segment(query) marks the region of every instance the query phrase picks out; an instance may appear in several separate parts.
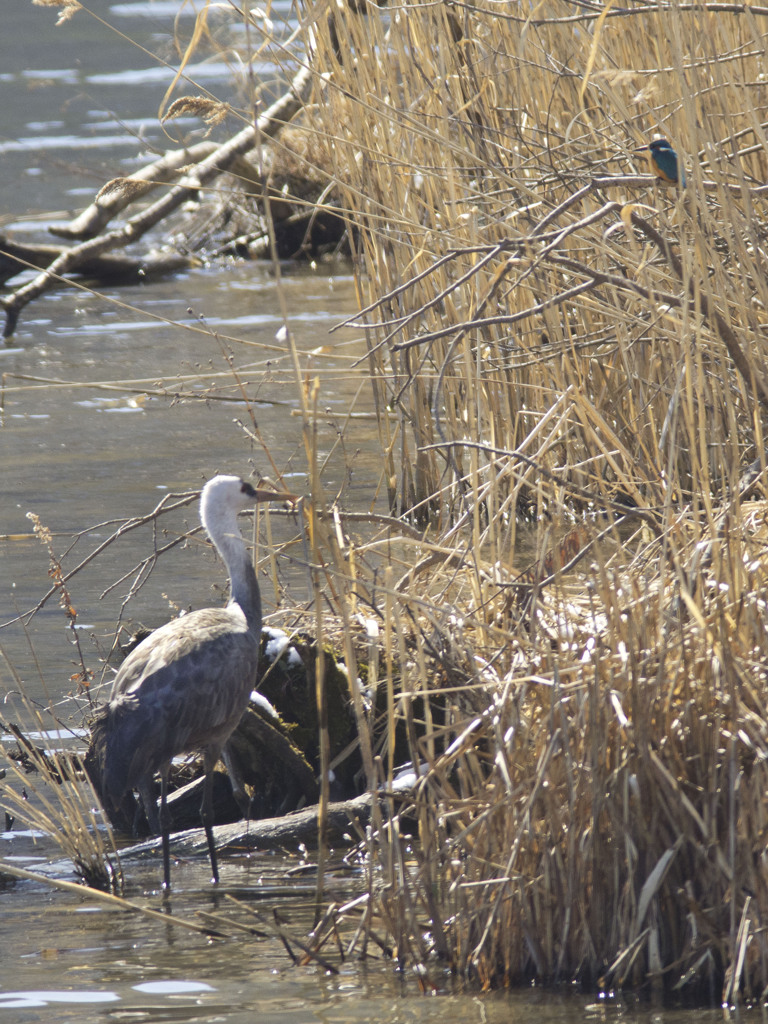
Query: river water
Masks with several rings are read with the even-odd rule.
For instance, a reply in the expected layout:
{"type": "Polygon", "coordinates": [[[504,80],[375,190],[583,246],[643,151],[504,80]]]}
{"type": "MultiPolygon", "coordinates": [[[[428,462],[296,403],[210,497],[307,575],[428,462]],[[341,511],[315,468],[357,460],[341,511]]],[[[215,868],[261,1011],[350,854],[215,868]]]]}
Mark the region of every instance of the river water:
{"type": "MultiPolygon", "coordinates": [[[[279,475],[294,491],[307,491],[306,470],[293,362],[277,336],[285,303],[307,380],[319,379],[324,488],[353,508],[372,508],[382,463],[365,379],[353,365],[364,349],[353,331],[328,331],[355,308],[354,281],[345,264],[284,267],[280,281],[266,264],[197,268],[150,285],[105,289],[100,295],[70,287],[45,296],[24,311],[12,343],[0,352],[2,381],[0,439],[0,697],[3,719],[16,712],[16,674],[32,699],[59,703],[75,690],[70,678],[79,667],[67,621],[54,600],[22,624],[18,616],[36,607],[50,587],[48,551],[30,534],[30,511],[53,533],[52,547],[70,568],[110,535],[122,519],[147,514],[165,495],[192,490],[217,471],[279,475]],[[358,418],[342,446],[338,438],[350,415],[358,418]]],[[[463,993],[437,972],[428,993],[384,959],[344,961],[337,976],[314,966],[295,966],[278,939],[247,936],[214,941],[24,880],[0,886],[0,1021],[133,1021],[398,1022],[458,1019],[469,1022],[611,1020],[670,1022],[691,1017],[684,1012],[536,990],[482,995],[463,993]]],[[[168,146],[155,115],[172,73],[151,54],[173,62],[173,18],[188,35],[194,6],[161,0],[91,1],[86,12],[57,28],[54,11],[18,0],[4,5],[0,49],[0,214],[3,229],[21,240],[44,241],[46,226],[82,210],[104,182],[146,162],[148,145],[168,146]]],[[[225,911],[224,892],[259,906],[268,915],[276,906],[301,934],[311,920],[306,878],[292,883],[302,852],[224,859],[220,892],[212,892],[202,859],[174,865],[173,912],[192,919],[198,910],[225,911]],[[274,884],[294,885],[295,896],[269,896],[274,884]]],[[[164,520],[160,539],[150,526],[126,535],[72,580],[70,590],[85,662],[96,671],[137,566],[153,549],[195,523],[194,505],[164,520]]],[[[221,568],[192,542],[161,559],[162,574],[151,575],[124,614],[154,625],[205,596],[221,568]]],[[[57,859],[54,844],[16,828],[0,835],[0,857],[35,870],[57,859]]],[[[243,95],[231,65],[214,57],[193,69],[199,84],[226,100],[243,95]]],[[[157,859],[125,863],[129,894],[159,904],[157,859]]],[[[267,612],[286,599],[303,600],[304,576],[289,554],[279,566],[280,587],[265,595],[267,612]]],[[[286,517],[273,526],[277,540],[293,537],[296,526],[286,517]]],[[[272,17],[287,16],[289,8],[272,5],[272,17]]],[[[68,867],[54,864],[53,873],[71,877],[68,867]]],[[[278,72],[265,65],[259,71],[268,80],[278,72]]]]}

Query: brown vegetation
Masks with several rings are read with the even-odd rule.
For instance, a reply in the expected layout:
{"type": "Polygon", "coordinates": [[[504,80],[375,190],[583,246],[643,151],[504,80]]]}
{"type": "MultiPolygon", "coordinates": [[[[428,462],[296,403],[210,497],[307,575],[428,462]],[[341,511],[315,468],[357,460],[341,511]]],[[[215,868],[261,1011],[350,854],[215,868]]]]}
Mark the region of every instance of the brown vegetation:
{"type": "MultiPolygon", "coordinates": [[[[766,504],[744,499],[763,479],[767,304],[763,202],[766,174],[765,10],[658,4],[588,10],[564,2],[542,8],[406,4],[336,17],[332,36],[318,38],[316,62],[329,75],[316,111],[351,221],[359,230],[358,256],[370,305],[357,321],[366,331],[391,508],[421,521],[430,540],[387,568],[385,586],[355,579],[345,598],[364,592],[381,614],[386,685],[397,661],[402,675],[391,695],[393,713],[408,718],[413,696],[448,684],[453,713],[448,726],[413,742],[412,760],[429,768],[405,809],[419,821],[415,839],[401,838],[399,802],[366,847],[374,870],[363,922],[389,938],[402,964],[439,962],[485,986],[539,979],[578,979],[605,987],[644,983],[695,995],[758,998],[768,984],[766,839],[766,504]],[[579,579],[559,574],[520,593],[515,551],[521,511],[537,519],[539,559],[575,518],[587,534],[579,579]],[[670,139],[683,158],[688,180],[686,191],[659,188],[634,150],[658,133],[670,139]],[[442,670],[421,653],[427,641],[442,670]]],[[[385,745],[379,771],[392,778],[385,745]]]]}
{"type": "Polygon", "coordinates": [[[323,708],[324,643],[329,631],[343,650],[366,784],[389,793],[364,842],[367,894],[329,922],[358,925],[348,951],[363,951],[370,941],[393,950],[400,965],[445,968],[484,986],[573,979],[608,989],[630,984],[731,1001],[760,998],[768,987],[766,600],[765,408],[768,403],[764,196],[768,157],[764,72],[767,9],[683,4],[591,9],[556,1],[536,9],[482,2],[471,6],[403,4],[333,14],[308,10],[316,102],[299,124],[320,150],[350,225],[367,306],[356,321],[368,339],[367,367],[376,402],[390,517],[329,514],[322,487],[316,434],[317,396],[295,364],[312,492],[299,527],[315,590],[312,614],[300,620],[316,634],[322,807],[327,803],[327,714],[323,708]],[[671,140],[686,167],[687,188],[661,188],[634,151],[658,132],[671,140]],[[407,795],[395,789],[397,724],[403,727],[418,783],[407,795]],[[531,570],[517,552],[522,529],[536,532],[531,570]],[[448,708],[436,724],[429,699],[439,691],[448,708]]]}

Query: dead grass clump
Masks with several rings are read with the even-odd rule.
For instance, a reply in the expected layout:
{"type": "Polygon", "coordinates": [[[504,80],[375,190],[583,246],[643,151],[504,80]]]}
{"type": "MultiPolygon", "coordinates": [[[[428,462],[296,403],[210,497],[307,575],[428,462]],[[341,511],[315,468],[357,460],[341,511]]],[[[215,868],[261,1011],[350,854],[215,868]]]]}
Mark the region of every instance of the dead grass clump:
{"type": "Polygon", "coordinates": [[[372,941],[392,951],[403,967],[446,968],[486,988],[523,982],[577,980],[592,988],[651,987],[695,999],[756,1000],[766,987],[764,926],[768,913],[765,843],[768,827],[764,797],[768,780],[768,709],[766,699],[768,561],[763,543],[765,503],[729,525],[728,550],[711,551],[706,565],[690,571],[696,551],[682,548],[669,556],[679,570],[665,579],[654,574],[663,540],[634,539],[637,557],[617,563],[616,552],[594,549],[589,581],[560,576],[501,629],[467,598],[469,570],[431,572],[432,589],[442,577],[447,601],[390,592],[375,677],[390,699],[390,733],[380,731],[376,759],[387,806],[378,827],[361,846],[371,870],[367,900],[342,913],[342,925],[357,927],[347,951],[360,952],[372,941]],[[404,724],[410,743],[410,762],[420,780],[411,791],[398,787],[393,747],[394,727],[404,724]],[[438,720],[418,698],[429,695],[435,708],[438,689],[443,710],[438,720]],[[451,598],[463,599],[464,617],[459,617],[451,598]]]}
{"type": "MultiPolygon", "coordinates": [[[[0,730],[8,734],[8,739],[0,745],[0,806],[9,821],[17,817],[31,828],[53,840],[71,861],[77,874],[88,886],[108,892],[118,892],[122,887],[122,874],[109,820],[103,813],[96,793],[78,755],[63,748],[63,739],[72,731],[54,713],[50,706],[45,711],[26,696],[23,683],[1,646],[0,654],[14,682],[19,716],[22,723],[0,721],[0,730]],[[50,750],[38,745],[30,737],[53,743],[50,750]]],[[[51,532],[34,513],[28,513],[35,534],[48,554],[52,587],[48,596],[56,594],[67,621],[81,668],[69,678],[90,699],[91,672],[87,669],[77,629],[77,612],[68,589],[66,573],[55,551],[51,532]]],[[[4,698],[9,710],[14,704],[10,693],[4,698]]]]}
{"type": "Polygon", "coordinates": [[[27,700],[22,698],[27,728],[0,723],[0,729],[15,735],[19,746],[0,746],[0,761],[4,769],[0,774],[0,808],[12,819],[17,818],[55,842],[66,857],[70,859],[78,876],[90,887],[108,892],[119,892],[122,888],[122,874],[109,822],[101,809],[98,798],[79,760],[59,748],[46,751],[27,738],[30,732],[45,738],[52,727],[61,726],[54,717],[47,718],[27,700]]]}
{"type": "MultiPolygon", "coordinates": [[[[483,4],[462,15],[418,4],[333,21],[335,48],[320,34],[318,66],[331,68],[320,108],[328,141],[327,159],[342,187],[349,218],[362,231],[358,252],[372,308],[361,321],[370,340],[370,370],[379,394],[392,508],[409,509],[421,502],[444,510],[466,490],[468,474],[490,489],[481,496],[491,521],[502,514],[506,495],[531,496],[543,469],[555,473],[560,485],[571,482],[626,497],[642,505],[663,506],[666,497],[726,487],[753,440],[755,403],[767,400],[761,367],[766,355],[760,312],[768,297],[759,271],[763,234],[756,200],[768,166],[757,128],[765,98],[760,79],[761,37],[738,16],[672,10],[607,12],[603,19],[561,3],[536,21],[483,4]],[[671,138],[688,169],[688,190],[657,188],[636,148],[657,133],[671,138]],[[535,470],[498,466],[519,451],[535,459],[535,470]],[[752,40],[756,54],[737,64],[714,54],[736,52],[752,40]],[[558,402],[560,415],[544,430],[543,421],[558,402]],[[483,439],[489,446],[473,456],[466,446],[483,439]]],[[[550,507],[563,496],[547,487],[550,507]]]]}

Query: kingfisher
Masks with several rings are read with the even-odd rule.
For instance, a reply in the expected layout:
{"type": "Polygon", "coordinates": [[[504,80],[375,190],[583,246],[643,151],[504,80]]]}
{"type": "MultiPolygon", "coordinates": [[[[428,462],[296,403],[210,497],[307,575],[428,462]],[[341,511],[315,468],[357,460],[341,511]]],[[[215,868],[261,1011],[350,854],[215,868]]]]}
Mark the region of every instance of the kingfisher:
{"type": "Polygon", "coordinates": [[[668,141],[663,139],[656,139],[646,146],[639,147],[636,152],[649,150],[649,159],[653,170],[661,181],[667,184],[679,184],[684,188],[686,184],[686,177],[676,152],[668,141]]]}

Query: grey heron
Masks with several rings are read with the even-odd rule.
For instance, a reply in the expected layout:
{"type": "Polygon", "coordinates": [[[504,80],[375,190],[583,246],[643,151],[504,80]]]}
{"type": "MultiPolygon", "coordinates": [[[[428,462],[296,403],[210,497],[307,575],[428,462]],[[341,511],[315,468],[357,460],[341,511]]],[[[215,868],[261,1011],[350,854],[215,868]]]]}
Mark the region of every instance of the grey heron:
{"type": "MultiPolygon", "coordinates": [[[[292,495],[255,487],[236,476],[217,475],[205,485],[200,500],[200,521],[228,569],[231,596],[226,607],[194,610],[159,627],[129,654],[115,677],[108,702],[93,727],[101,733],[103,791],[119,806],[128,790],[138,789],[151,830],[162,835],[164,890],[170,890],[169,818],[167,804],[168,774],[172,758],[184,753],[202,750],[205,770],[201,816],[209,851],[213,881],[218,883],[219,875],[213,832],[212,769],[222,755],[229,770],[226,743],[244,713],[256,680],[262,624],[261,598],[256,574],[237,524],[237,513],[259,501],[292,500],[292,495]],[[159,817],[153,786],[154,773],[160,773],[161,789],[159,817]]],[[[230,771],[234,793],[241,806],[247,803],[241,781],[230,771]]]]}

